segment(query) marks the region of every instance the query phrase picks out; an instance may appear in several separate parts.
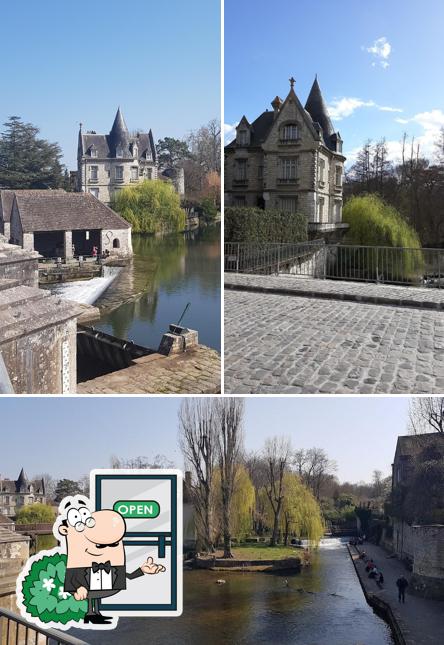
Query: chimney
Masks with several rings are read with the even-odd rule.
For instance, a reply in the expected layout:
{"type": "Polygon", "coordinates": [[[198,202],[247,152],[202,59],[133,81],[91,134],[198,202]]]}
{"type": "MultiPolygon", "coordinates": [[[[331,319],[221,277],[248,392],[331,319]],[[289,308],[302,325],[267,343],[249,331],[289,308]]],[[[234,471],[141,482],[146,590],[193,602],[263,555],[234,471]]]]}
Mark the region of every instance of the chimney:
{"type": "Polygon", "coordinates": [[[276,96],[274,100],[271,103],[274,113],[274,118],[276,118],[280,110],[282,103],[282,99],[278,96],[276,96]]]}

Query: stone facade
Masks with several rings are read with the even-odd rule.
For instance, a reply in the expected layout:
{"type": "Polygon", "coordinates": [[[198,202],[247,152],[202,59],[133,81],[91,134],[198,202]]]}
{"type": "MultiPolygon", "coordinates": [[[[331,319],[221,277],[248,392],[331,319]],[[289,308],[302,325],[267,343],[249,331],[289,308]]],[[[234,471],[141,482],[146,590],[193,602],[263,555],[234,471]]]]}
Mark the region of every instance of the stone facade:
{"type": "Polygon", "coordinates": [[[291,212],[297,211],[305,214],[311,230],[333,230],[340,227],[342,219],[342,192],[344,157],[342,153],[342,141],[339,134],[334,131],[316,79],[304,109],[293,89],[294,80],[290,78],[291,88],[284,102],[277,96],[272,103],[273,111],[266,111],[250,124],[244,115],[236,129],[236,139],[226,147],[225,192],[225,204],[231,206],[246,206],[278,209],[291,212]]]}
{"type": "Polygon", "coordinates": [[[44,480],[41,479],[37,480],[29,480],[23,468],[22,468],[17,480],[6,479],[0,476],[0,513],[8,517],[15,517],[18,511],[21,507],[36,503],[46,503],[44,480]]]}
{"type": "Polygon", "coordinates": [[[101,135],[92,130],[84,134],[81,127],[79,132],[78,149],[77,190],[91,193],[98,199],[107,204],[111,202],[113,195],[123,187],[148,179],[158,179],[158,167],[156,153],[152,131],[145,133],[139,132],[131,136],[119,107],[112,128],[108,135],[101,135]]]}
{"type": "Polygon", "coordinates": [[[49,291],[38,289],[38,254],[28,253],[21,249],[0,241],[0,353],[10,382],[15,394],[59,394],[76,392],[76,337],[77,329],[76,320],[83,312],[82,306],[51,295],[49,291]]]}
{"type": "Polygon", "coordinates": [[[17,577],[27,561],[29,557],[30,537],[18,534],[0,525],[0,607],[8,610],[17,612],[17,608],[15,596],[17,577]]]}

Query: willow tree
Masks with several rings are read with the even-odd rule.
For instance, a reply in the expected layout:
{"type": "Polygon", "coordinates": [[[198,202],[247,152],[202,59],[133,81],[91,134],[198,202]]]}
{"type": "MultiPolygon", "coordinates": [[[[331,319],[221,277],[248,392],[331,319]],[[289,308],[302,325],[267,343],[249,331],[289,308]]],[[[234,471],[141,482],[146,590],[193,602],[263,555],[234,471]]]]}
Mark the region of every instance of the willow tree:
{"type": "Polygon", "coordinates": [[[315,497],[308,487],[303,484],[297,474],[293,472],[287,472],[284,476],[283,488],[284,490],[284,495],[280,525],[285,546],[291,533],[300,537],[307,538],[311,544],[317,545],[324,532],[324,525],[319,504],[315,497]]]}
{"type": "Polygon", "coordinates": [[[146,180],[115,192],[110,206],[130,223],[134,233],[171,233],[185,230],[186,216],[180,205],[180,199],[172,184],[158,180],[146,180]]]}

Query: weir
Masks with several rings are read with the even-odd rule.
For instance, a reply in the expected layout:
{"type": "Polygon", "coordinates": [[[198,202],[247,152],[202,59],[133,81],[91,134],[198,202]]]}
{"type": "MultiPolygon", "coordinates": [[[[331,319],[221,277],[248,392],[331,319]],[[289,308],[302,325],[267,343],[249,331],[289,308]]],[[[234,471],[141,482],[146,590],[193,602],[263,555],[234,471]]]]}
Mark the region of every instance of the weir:
{"type": "Polygon", "coordinates": [[[67,282],[61,284],[51,285],[51,291],[54,295],[58,295],[63,299],[70,300],[78,303],[90,305],[97,301],[100,296],[106,291],[119,274],[123,267],[107,266],[103,266],[102,276],[92,278],[88,280],[79,280],[67,282]]]}

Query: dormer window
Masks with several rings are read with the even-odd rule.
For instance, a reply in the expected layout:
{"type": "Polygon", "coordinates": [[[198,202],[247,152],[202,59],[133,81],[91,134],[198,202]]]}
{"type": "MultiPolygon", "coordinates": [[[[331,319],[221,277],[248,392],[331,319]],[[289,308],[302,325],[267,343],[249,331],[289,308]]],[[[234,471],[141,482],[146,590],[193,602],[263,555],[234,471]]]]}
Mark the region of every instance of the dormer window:
{"type": "Polygon", "coordinates": [[[288,124],[284,126],[283,126],[281,130],[281,140],[284,141],[296,141],[299,137],[297,124],[288,124]]]}
{"type": "Polygon", "coordinates": [[[150,149],[147,149],[145,155],[145,157],[147,161],[151,161],[152,159],[152,155],[150,149]]]}
{"type": "Polygon", "coordinates": [[[121,158],[123,157],[123,150],[122,146],[118,145],[116,148],[116,157],[121,158]]]}
{"type": "Polygon", "coordinates": [[[133,143],[132,146],[132,154],[133,158],[137,158],[138,156],[138,149],[137,144],[133,143]]]}
{"type": "Polygon", "coordinates": [[[245,130],[240,130],[238,133],[238,144],[244,146],[248,144],[248,132],[245,130]]]}
{"type": "Polygon", "coordinates": [[[90,156],[96,158],[97,156],[97,150],[95,146],[93,144],[90,149],[90,156]]]}

